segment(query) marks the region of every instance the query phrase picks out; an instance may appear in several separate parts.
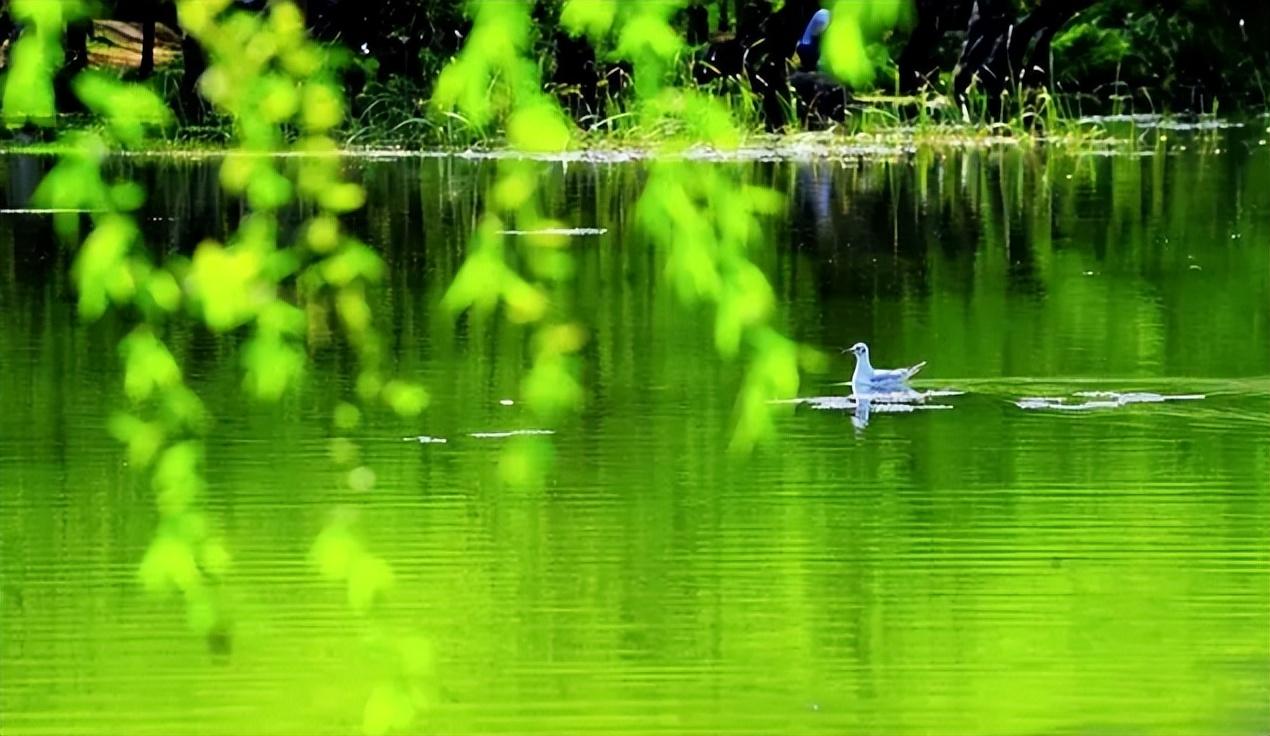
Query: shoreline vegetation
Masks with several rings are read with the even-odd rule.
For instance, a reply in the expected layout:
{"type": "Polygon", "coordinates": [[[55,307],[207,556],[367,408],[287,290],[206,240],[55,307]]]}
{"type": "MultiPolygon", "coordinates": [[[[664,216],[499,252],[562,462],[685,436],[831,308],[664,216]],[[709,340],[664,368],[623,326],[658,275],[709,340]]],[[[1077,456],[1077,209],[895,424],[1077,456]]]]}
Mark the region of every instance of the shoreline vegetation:
{"type": "MultiPolygon", "coordinates": [[[[786,83],[775,114],[752,73],[727,53],[746,38],[744,14],[762,2],[715,0],[684,3],[683,33],[689,42],[662,74],[672,85],[716,98],[734,123],[741,159],[772,150],[779,157],[796,157],[809,148],[828,154],[895,153],[912,146],[981,146],[1043,143],[1067,146],[1140,146],[1133,138],[1166,128],[1201,129],[1239,124],[1262,125],[1270,116],[1270,97],[1258,54],[1215,56],[1224,38],[1248,39],[1270,24],[1270,13],[1250,12],[1251,18],[1213,11],[1209,27],[1199,28],[1193,9],[1123,0],[1107,0],[1073,14],[1055,33],[1044,82],[994,90],[978,86],[957,92],[958,50],[968,43],[965,32],[951,32],[925,52],[929,58],[920,89],[904,90],[917,14],[956,12],[957,0],[938,6],[915,0],[896,12],[900,24],[867,41],[868,63],[875,67],[866,84],[840,83],[824,73],[805,71],[797,53],[778,60],[786,83]],[[1211,89],[1196,85],[1201,78],[1213,80],[1211,89]],[[1209,55],[1189,59],[1201,46],[1209,55]]],[[[471,30],[459,3],[421,2],[455,24],[454,39],[411,47],[409,63],[359,53],[348,54],[351,37],[326,44],[344,68],[347,120],[331,137],[347,152],[487,152],[509,148],[503,119],[476,125],[457,110],[435,104],[434,88],[471,30]]],[[[579,154],[636,158],[674,139],[676,148],[697,145],[688,121],[668,125],[666,116],[644,116],[631,70],[562,33],[563,19],[548,15],[533,32],[541,90],[568,111],[572,126],[564,159],[579,154]],[[567,66],[579,60],[600,83],[596,88],[567,66]]],[[[137,69],[145,65],[141,25],[114,20],[94,20],[88,33],[87,66],[123,80],[141,81],[174,110],[181,111],[185,68],[180,36],[160,23],[153,51],[153,76],[138,80],[137,69]]],[[[213,152],[234,147],[236,134],[231,117],[210,110],[194,119],[183,113],[151,131],[144,146],[159,152],[213,152]]],[[[0,151],[56,152],[59,134],[107,127],[91,114],[59,112],[54,119],[0,129],[0,151]]],[[[1051,0],[1050,5],[1091,5],[1073,0],[1051,0]]],[[[776,4],[778,16],[798,3],[776,4]]],[[[389,35],[403,38],[411,32],[402,27],[389,35]]],[[[777,20],[769,7],[765,23],[777,20]]]]}
{"type": "MultiPolygon", "coordinates": [[[[168,135],[151,135],[143,149],[115,149],[110,155],[122,157],[220,157],[226,155],[286,158],[321,156],[373,158],[397,158],[447,156],[496,159],[509,158],[556,162],[615,163],[653,159],[748,161],[898,157],[922,150],[1043,146],[1094,153],[1123,154],[1213,149],[1220,151],[1220,132],[1245,128],[1250,145],[1266,146],[1270,137],[1270,113],[1241,116],[1145,114],[1093,115],[1061,120],[1051,127],[1030,129],[1008,123],[914,123],[885,120],[856,126],[836,125],[817,131],[743,132],[734,146],[723,148],[690,139],[669,150],[660,135],[631,133],[624,135],[581,133],[561,151],[533,153],[515,149],[501,136],[462,141],[388,139],[362,144],[357,130],[343,136],[337,149],[320,154],[286,149],[252,152],[233,149],[228,132],[218,127],[176,128],[168,135]]],[[[12,133],[0,139],[0,154],[58,155],[74,148],[61,139],[46,140],[12,133]]],[[[63,130],[94,131],[99,124],[86,116],[63,121],[63,130]]]]}

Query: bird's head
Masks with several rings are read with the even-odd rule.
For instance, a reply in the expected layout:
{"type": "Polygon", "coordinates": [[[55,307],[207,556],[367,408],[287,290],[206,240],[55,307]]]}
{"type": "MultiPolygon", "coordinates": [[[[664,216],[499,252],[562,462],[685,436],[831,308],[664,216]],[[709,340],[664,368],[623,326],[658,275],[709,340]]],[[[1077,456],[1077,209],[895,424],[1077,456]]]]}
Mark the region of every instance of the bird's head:
{"type": "Polygon", "coordinates": [[[845,352],[850,352],[858,358],[865,357],[868,355],[868,349],[867,345],[861,342],[858,342],[851,347],[845,352]]]}

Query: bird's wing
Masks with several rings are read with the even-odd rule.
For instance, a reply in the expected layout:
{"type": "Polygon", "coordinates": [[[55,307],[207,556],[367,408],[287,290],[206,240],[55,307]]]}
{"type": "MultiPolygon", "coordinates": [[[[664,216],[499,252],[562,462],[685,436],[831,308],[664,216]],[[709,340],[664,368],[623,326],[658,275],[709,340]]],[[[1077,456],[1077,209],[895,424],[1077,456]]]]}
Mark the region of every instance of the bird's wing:
{"type": "Polygon", "coordinates": [[[916,374],[926,365],[926,360],[921,362],[903,370],[904,370],[906,378],[910,378],[916,374]]]}
{"type": "Polygon", "coordinates": [[[926,365],[925,361],[913,366],[899,369],[893,369],[875,370],[873,376],[873,382],[894,382],[907,380],[920,371],[926,365]]]}

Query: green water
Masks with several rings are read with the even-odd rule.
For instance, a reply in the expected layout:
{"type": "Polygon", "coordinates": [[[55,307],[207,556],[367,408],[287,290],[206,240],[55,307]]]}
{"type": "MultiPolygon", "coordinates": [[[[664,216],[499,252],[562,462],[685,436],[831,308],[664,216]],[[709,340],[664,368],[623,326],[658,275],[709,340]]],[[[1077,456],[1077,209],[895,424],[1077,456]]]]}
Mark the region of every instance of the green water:
{"type": "MultiPolygon", "coordinates": [[[[760,256],[782,301],[781,329],[834,355],[826,374],[805,377],[803,395],[844,395],[852,364],[835,349],[864,339],[881,366],[930,361],[917,386],[965,391],[937,401],[952,409],[879,414],[857,429],[849,412],[797,407],[779,417],[780,439],[745,460],[726,453],[741,368],[714,355],[709,313],[680,306],[663,278],[664,260],[634,234],[633,202],[643,176],[640,164],[552,164],[542,174],[553,210],[574,225],[608,232],[576,239],[576,310],[592,334],[584,355],[585,409],[554,435],[555,467],[545,488],[512,490],[498,482],[499,441],[469,434],[529,426],[514,399],[531,352],[522,331],[499,321],[447,330],[436,304],[458,264],[494,162],[443,158],[349,161],[372,195],[353,226],[387,255],[391,273],[377,306],[389,319],[394,367],[428,385],[434,404],[415,422],[376,417],[360,435],[378,479],[373,493],[350,499],[328,458],[327,416],[353,373],[345,355],[320,353],[300,394],[264,407],[244,399],[234,343],[197,331],[175,333],[172,344],[217,419],[209,448],[209,507],[235,555],[226,597],[233,651],[217,656],[185,628],[180,602],[147,598],[135,575],[157,519],[147,484],[133,477],[104,422],[122,403],[116,345],[125,321],[77,322],[64,254],[39,215],[0,214],[0,733],[29,734],[355,734],[366,698],[384,667],[339,587],[322,582],[305,558],[331,509],[355,501],[367,544],[394,564],[398,582],[382,614],[389,631],[423,633],[435,649],[436,700],[411,732],[601,734],[1265,735],[1270,729],[1270,150],[1238,129],[1163,155],[1079,155],[1041,149],[919,153],[883,159],[729,165],[738,175],[791,193],[789,214],[771,228],[775,247],[760,256]],[[1085,411],[1024,411],[1014,400],[1081,391],[1131,391],[1204,398],[1085,411]],[[449,439],[445,445],[403,440],[421,434],[449,439]]],[[[138,159],[124,164],[153,189],[145,226],[156,249],[186,252],[203,233],[224,233],[240,210],[220,197],[209,163],[138,159]]],[[[0,156],[5,209],[21,208],[45,160],[0,156]]]]}

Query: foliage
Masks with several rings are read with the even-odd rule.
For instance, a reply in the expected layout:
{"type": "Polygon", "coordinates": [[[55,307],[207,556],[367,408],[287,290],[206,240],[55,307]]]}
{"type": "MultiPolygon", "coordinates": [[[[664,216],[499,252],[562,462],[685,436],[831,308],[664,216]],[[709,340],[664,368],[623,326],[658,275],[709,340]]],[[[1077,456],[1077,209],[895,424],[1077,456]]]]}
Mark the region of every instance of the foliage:
{"type": "MultiPolygon", "coordinates": [[[[78,250],[73,268],[80,295],[79,312],[87,319],[98,319],[111,307],[131,312],[137,325],[120,345],[125,367],[124,390],[134,408],[113,418],[111,432],[126,444],[133,466],[149,472],[161,523],[139,570],[148,591],[182,593],[191,628],[213,643],[226,639],[228,627],[217,592],[229,565],[229,552],[199,503],[205,489],[202,437],[207,427],[206,411],[162,338],[169,323],[189,316],[218,334],[247,333],[241,352],[245,391],[261,400],[276,400],[297,386],[305,368],[307,336],[326,333],[317,324],[333,313],[359,362],[356,402],[380,402],[401,416],[416,416],[429,400],[423,388],[383,375],[381,343],[365,293],[383,273],[379,254],[343,230],[339,217],[360,207],[366,196],[358,185],[343,181],[332,133],[345,114],[324,50],[308,39],[300,12],[292,3],[276,3],[263,15],[225,12],[229,1],[184,0],[179,7],[182,25],[208,50],[212,63],[202,80],[203,94],[232,120],[239,147],[224,158],[221,186],[244,199],[249,211],[225,243],[205,239],[190,258],[153,264],[132,214],[144,202],[145,192],[135,181],[107,181],[101,167],[113,144],[142,147],[147,130],[170,121],[168,109],[149,89],[96,73],[85,73],[75,80],[74,91],[107,125],[102,133],[72,133],[68,149],[33,197],[39,205],[64,211],[89,210],[93,226],[78,250]],[[295,243],[281,243],[277,212],[298,201],[312,213],[295,243]],[[293,137],[295,150],[308,154],[287,170],[274,154],[293,137]]],[[[392,585],[392,569],[353,538],[345,519],[320,534],[313,557],[325,576],[345,584],[350,607],[367,614],[392,585]]],[[[19,54],[7,89],[6,116],[10,121],[36,119],[47,110],[48,55],[32,61],[19,54]],[[33,79],[31,92],[20,89],[26,74],[33,79]]],[[[336,460],[346,466],[349,490],[365,493],[373,486],[373,472],[359,464],[357,449],[344,439],[336,460]]],[[[55,16],[35,18],[18,43],[51,48],[50,27],[61,29],[55,16]]],[[[351,402],[335,407],[335,431],[352,430],[361,414],[351,402]]],[[[73,241],[79,220],[72,214],[59,216],[59,232],[73,241]]]]}
{"type": "MultiPolygon", "coordinates": [[[[357,360],[353,392],[332,408],[332,455],[351,497],[365,497],[377,482],[351,435],[377,405],[409,419],[426,409],[430,397],[422,387],[387,374],[383,344],[367,296],[384,275],[379,253],[346,231],[340,218],[363,207],[365,191],[343,178],[335,135],[346,114],[332,57],[310,37],[298,7],[284,0],[255,15],[234,11],[229,0],[179,0],[180,25],[207,50],[210,64],[201,80],[201,92],[232,124],[234,144],[219,169],[223,191],[241,199],[246,213],[228,238],[199,242],[191,256],[154,261],[133,216],[147,195],[136,181],[107,178],[102,165],[114,148],[143,148],[152,132],[171,123],[170,111],[150,89],[98,73],[81,73],[72,87],[104,126],[98,131],[66,134],[64,153],[35,196],[36,203],[60,211],[57,230],[68,242],[80,242],[78,210],[90,212],[91,229],[79,244],[73,267],[82,317],[92,320],[117,310],[134,324],[120,345],[128,410],[112,418],[111,427],[137,469],[148,471],[160,521],[139,572],[147,590],[182,595],[191,628],[213,644],[227,639],[229,627],[219,591],[230,566],[229,550],[200,502],[207,488],[203,443],[210,419],[164,337],[183,319],[241,344],[244,392],[261,401],[276,401],[299,387],[311,352],[325,347],[331,321],[357,360]],[[278,213],[296,206],[308,217],[291,235],[284,234],[278,213]]],[[[665,159],[653,165],[638,206],[643,236],[667,254],[669,275],[686,303],[705,302],[714,310],[716,348],[726,358],[745,356],[747,369],[738,404],[733,447],[745,451],[771,432],[772,401],[796,393],[801,369],[816,359],[777,331],[774,291],[752,257],[770,242],[764,221],[785,208],[780,193],[741,182],[734,171],[675,163],[672,154],[697,142],[728,149],[739,143],[738,123],[723,104],[700,91],[673,85],[684,46],[670,20],[680,3],[568,1],[561,21],[634,68],[634,111],[645,126],[666,132],[665,159]]],[[[551,214],[542,190],[541,163],[527,157],[501,161],[461,269],[444,299],[449,314],[483,320],[496,310],[527,330],[534,358],[521,383],[521,398],[538,427],[559,425],[582,406],[585,394],[578,375],[587,329],[569,307],[574,267],[568,249],[567,225],[551,214]]],[[[533,61],[532,9],[528,0],[472,0],[472,34],[438,79],[432,104],[478,130],[505,129],[509,146],[520,154],[558,153],[574,145],[577,133],[555,100],[544,92],[540,66],[533,61]]],[[[431,658],[425,637],[389,635],[373,617],[395,581],[392,569],[357,533],[355,508],[338,511],[314,542],[310,558],[322,577],[343,587],[349,607],[366,621],[383,654],[388,675],[369,693],[362,730],[373,735],[407,729],[431,700],[431,658]]],[[[48,119],[57,36],[71,3],[14,4],[28,21],[6,89],[6,120],[16,123],[48,119]]],[[[506,482],[526,486],[541,484],[552,456],[551,445],[536,435],[509,444],[501,466],[506,482]]],[[[839,55],[862,70],[846,36],[839,55]]]]}
{"type": "Polygon", "coordinates": [[[1266,105],[1270,48],[1263,41],[1270,32],[1270,8],[1260,4],[1183,2],[1150,4],[1132,0],[1106,0],[1084,12],[1055,38],[1053,48],[1057,86],[1067,91],[1095,91],[1106,90],[1168,103],[1178,108],[1207,110],[1214,98],[1266,105]]]}

